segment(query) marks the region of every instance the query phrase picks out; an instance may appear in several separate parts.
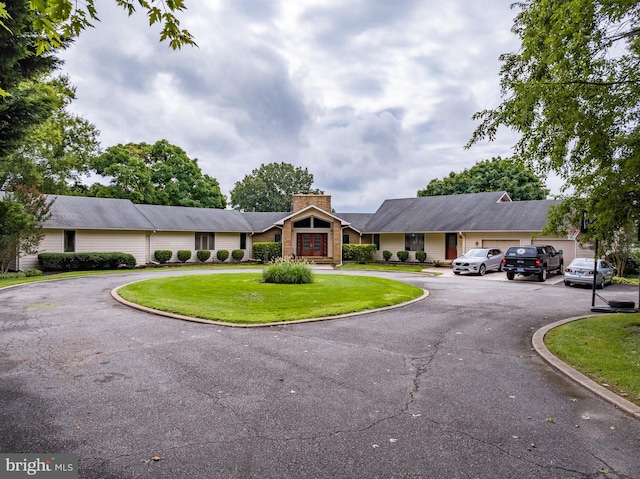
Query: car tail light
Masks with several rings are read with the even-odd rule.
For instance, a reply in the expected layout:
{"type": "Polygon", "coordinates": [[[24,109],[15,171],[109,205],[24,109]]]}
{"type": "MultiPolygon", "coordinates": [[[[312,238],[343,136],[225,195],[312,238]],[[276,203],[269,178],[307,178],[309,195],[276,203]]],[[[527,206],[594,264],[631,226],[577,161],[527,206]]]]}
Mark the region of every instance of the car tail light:
{"type": "Polygon", "coordinates": [[[566,267],[565,272],[567,272],[571,273],[572,272],[571,268],[567,268],[566,267]]]}
{"type": "Polygon", "coordinates": [[[507,264],[507,260],[505,256],[502,261],[503,266],[506,266],[507,264]]]}
{"type": "Polygon", "coordinates": [[[541,262],[539,258],[536,258],[536,267],[540,267],[541,266],[541,262]]]}

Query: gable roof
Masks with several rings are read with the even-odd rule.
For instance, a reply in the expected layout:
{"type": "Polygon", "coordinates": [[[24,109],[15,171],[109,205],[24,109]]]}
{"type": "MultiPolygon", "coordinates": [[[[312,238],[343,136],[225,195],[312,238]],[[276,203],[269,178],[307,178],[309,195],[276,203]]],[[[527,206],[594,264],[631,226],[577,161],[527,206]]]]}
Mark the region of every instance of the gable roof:
{"type": "Polygon", "coordinates": [[[244,212],[243,215],[251,226],[251,231],[255,233],[262,233],[272,228],[284,218],[291,214],[288,212],[244,212]]]}
{"type": "Polygon", "coordinates": [[[308,211],[313,210],[321,212],[338,221],[343,225],[345,225],[348,223],[333,213],[324,210],[320,208],[315,205],[310,205],[298,211],[289,213],[276,223],[276,225],[282,225],[286,220],[291,219],[304,213],[308,211]]]}
{"type": "Polygon", "coordinates": [[[371,213],[335,213],[336,216],[347,222],[352,229],[358,232],[363,232],[367,224],[375,214],[371,213]]]}
{"type": "Polygon", "coordinates": [[[476,231],[540,231],[546,224],[546,214],[550,206],[556,202],[546,200],[513,202],[505,192],[480,193],[385,200],[364,228],[367,233],[402,233],[476,231]]]}

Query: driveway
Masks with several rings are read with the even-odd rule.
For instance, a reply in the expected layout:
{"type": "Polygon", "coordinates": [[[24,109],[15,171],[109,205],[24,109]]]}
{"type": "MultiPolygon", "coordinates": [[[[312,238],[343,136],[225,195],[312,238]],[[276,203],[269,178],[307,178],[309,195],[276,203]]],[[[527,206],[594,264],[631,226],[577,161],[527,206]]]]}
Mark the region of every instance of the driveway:
{"type": "MultiPolygon", "coordinates": [[[[531,338],[536,329],[560,319],[590,313],[591,290],[535,282],[486,280],[491,277],[428,277],[424,275],[377,273],[429,289],[430,298],[399,309],[331,321],[253,329],[237,329],[179,321],[127,308],[111,299],[109,290],[128,281],[172,273],[143,272],[138,274],[98,276],[25,285],[0,291],[0,452],[66,452],[80,455],[80,478],[536,478],[640,478],[640,422],[557,373],[532,350],[531,338]]],[[[637,300],[637,287],[614,285],[601,293],[612,299],[637,300]]]]}

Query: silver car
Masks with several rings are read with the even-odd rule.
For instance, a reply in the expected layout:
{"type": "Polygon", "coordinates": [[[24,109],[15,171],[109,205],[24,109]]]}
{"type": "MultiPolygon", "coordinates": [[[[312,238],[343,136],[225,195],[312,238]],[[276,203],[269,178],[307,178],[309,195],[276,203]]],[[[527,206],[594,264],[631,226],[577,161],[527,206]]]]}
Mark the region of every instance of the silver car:
{"type": "MultiPolygon", "coordinates": [[[[593,285],[594,279],[594,259],[590,258],[576,258],[565,268],[564,275],[564,284],[568,286],[575,284],[593,285]]],[[[612,284],[615,273],[615,269],[604,260],[598,259],[596,284],[598,288],[602,289],[607,284],[612,284]]]]}
{"type": "Polygon", "coordinates": [[[500,250],[496,248],[475,248],[469,250],[461,256],[455,259],[452,264],[453,273],[457,275],[462,272],[466,272],[478,274],[482,276],[489,270],[493,270],[502,271],[502,261],[504,257],[504,253],[500,250]]]}

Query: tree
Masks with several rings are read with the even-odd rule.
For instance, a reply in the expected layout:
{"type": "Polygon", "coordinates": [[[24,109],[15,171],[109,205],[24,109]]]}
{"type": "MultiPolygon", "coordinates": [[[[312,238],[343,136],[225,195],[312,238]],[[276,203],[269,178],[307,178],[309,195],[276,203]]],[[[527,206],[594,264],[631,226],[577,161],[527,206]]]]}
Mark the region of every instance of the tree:
{"type": "Polygon", "coordinates": [[[298,167],[285,163],[262,164],[259,169],[254,169],[250,175],[246,175],[242,181],[236,183],[230,193],[232,208],[241,209],[248,211],[265,212],[283,212],[290,211],[292,207],[292,194],[323,193],[319,190],[311,188],[313,181],[313,175],[305,168],[298,167]]]}
{"type": "MultiPolygon", "coordinates": [[[[34,31],[41,36],[36,43],[38,54],[61,46],[66,39],[76,37],[85,29],[93,26],[91,22],[100,21],[94,0],[86,0],[82,2],[76,2],[72,0],[29,1],[29,8],[34,13],[32,21],[34,31]]],[[[136,10],[136,5],[146,12],[150,25],[158,24],[162,26],[160,37],[161,41],[168,40],[171,48],[178,49],[185,45],[196,45],[191,34],[186,30],[180,28],[180,23],[175,14],[184,11],[186,8],[183,0],[116,0],[117,5],[121,7],[131,16],[136,10]]],[[[8,7],[9,1],[0,2],[0,28],[4,27],[10,30],[11,11],[8,7]]]]}
{"type": "Polygon", "coordinates": [[[431,196],[498,191],[507,191],[514,201],[525,200],[536,200],[545,199],[549,193],[544,184],[532,170],[512,160],[497,157],[490,160],[486,160],[479,162],[474,166],[459,173],[452,172],[446,177],[441,180],[435,179],[431,180],[425,189],[418,191],[417,196],[431,196]]]}
{"type": "Polygon", "coordinates": [[[43,222],[50,217],[50,209],[52,202],[34,188],[29,188],[22,186],[18,186],[11,192],[7,192],[0,201],[0,272],[6,272],[14,260],[21,254],[35,254],[43,237],[42,228],[43,222]]]}
{"type": "Polygon", "coordinates": [[[119,145],[107,148],[105,153],[93,160],[91,168],[96,174],[112,178],[109,185],[93,184],[87,193],[92,196],[129,199],[135,203],[197,207],[226,208],[226,198],[222,195],[217,180],[201,172],[196,159],[190,159],[182,149],[169,143],[165,140],[161,140],[152,145],[146,143],[119,145]]]}
{"type": "Polygon", "coordinates": [[[3,158],[0,167],[0,189],[9,185],[24,184],[34,186],[40,191],[47,194],[71,194],[81,187],[81,175],[88,173],[91,160],[100,153],[100,146],[97,138],[99,133],[94,126],[86,120],[67,111],[66,107],[75,97],[75,89],[69,85],[68,77],[61,77],[45,83],[57,92],[57,102],[60,106],[49,118],[42,123],[29,129],[24,139],[18,143],[10,154],[3,158]]]}
{"type": "Polygon", "coordinates": [[[485,139],[494,140],[500,126],[509,127],[522,135],[514,147],[515,158],[522,163],[533,166],[541,173],[555,172],[564,180],[563,203],[552,210],[547,232],[566,232],[567,226],[576,224],[583,209],[593,222],[588,234],[612,245],[618,232],[640,221],[640,68],[640,2],[628,0],[526,0],[517,4],[521,11],[516,15],[513,32],[521,38],[522,46],[519,51],[501,56],[501,82],[503,101],[497,108],[481,111],[473,116],[481,121],[466,147],[485,139]]]}
{"type": "Polygon", "coordinates": [[[32,26],[34,15],[29,9],[29,2],[25,0],[9,0],[5,2],[6,12],[11,16],[4,20],[6,29],[0,26],[0,160],[5,161],[6,157],[20,145],[32,127],[43,122],[59,107],[59,98],[56,89],[41,81],[56,69],[61,62],[53,55],[53,50],[41,55],[35,55],[36,43],[39,38],[32,26]]]}

